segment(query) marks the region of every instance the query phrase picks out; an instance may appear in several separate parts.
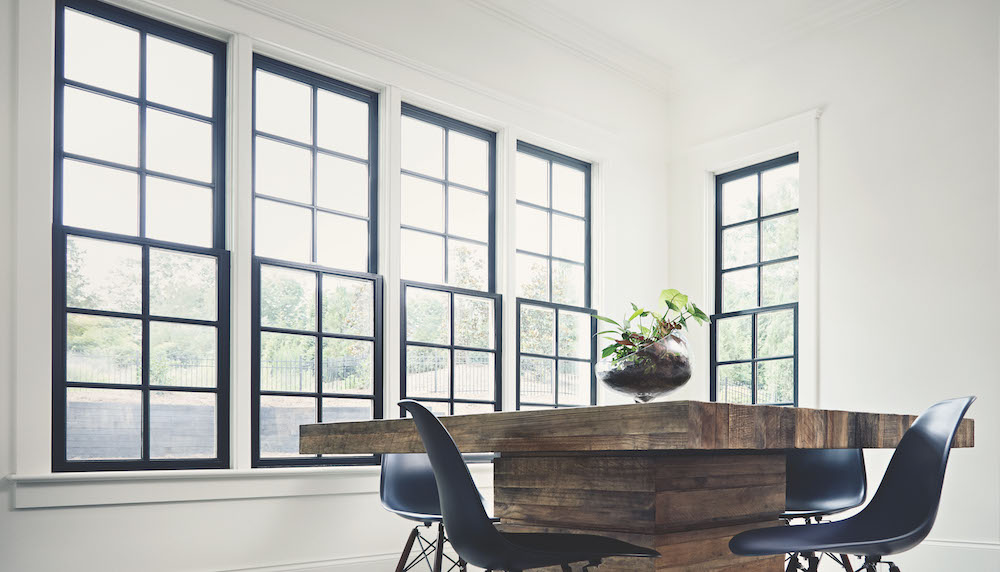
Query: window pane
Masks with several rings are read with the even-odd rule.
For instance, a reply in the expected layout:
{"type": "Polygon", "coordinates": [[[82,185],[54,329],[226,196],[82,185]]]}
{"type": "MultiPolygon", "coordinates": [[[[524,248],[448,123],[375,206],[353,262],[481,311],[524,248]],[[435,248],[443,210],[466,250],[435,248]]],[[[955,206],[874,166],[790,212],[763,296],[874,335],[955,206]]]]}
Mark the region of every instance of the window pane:
{"type": "Polygon", "coordinates": [[[67,8],[65,15],[64,50],[64,73],[66,78],[135,97],[139,96],[139,32],[135,30],[67,8]]]}
{"type": "Polygon", "coordinates": [[[549,214],[545,211],[526,206],[520,205],[517,208],[517,249],[543,254],[549,254],[549,214]]]}
{"type": "Polygon", "coordinates": [[[374,336],[374,283],[370,281],[323,274],[323,331],[328,333],[352,335],[374,336]]]}
{"type": "Polygon", "coordinates": [[[321,212],[317,216],[317,263],[333,268],[363,272],[368,271],[368,249],[369,245],[368,222],[363,220],[321,212]]]}
{"type": "Polygon", "coordinates": [[[142,283],[141,250],[139,246],[72,236],[67,236],[67,269],[66,300],[69,307],[136,313],[141,312],[141,291],[142,283]]]}
{"type": "Polygon", "coordinates": [[[128,171],[103,167],[84,162],[67,159],[63,161],[63,224],[102,231],[136,236],[138,232],[138,175],[128,171]]]}
{"type": "Polygon", "coordinates": [[[525,153],[518,152],[516,170],[516,196],[517,200],[544,206],[549,206],[548,168],[549,162],[525,153]]]}
{"type": "Polygon", "coordinates": [[[750,268],[733,272],[729,272],[722,275],[722,285],[723,311],[726,312],[757,307],[757,268],[750,268]]]}
{"type": "Polygon", "coordinates": [[[150,440],[151,458],[159,459],[215,458],[217,454],[216,449],[216,397],[215,393],[167,391],[151,391],[150,396],[150,440]]]}
{"type": "Polygon", "coordinates": [[[146,41],[146,88],[147,98],[151,101],[206,116],[213,116],[213,56],[208,53],[175,43],[149,34],[146,41]]]}
{"type": "Polygon", "coordinates": [[[374,342],[354,340],[323,338],[323,352],[322,391],[328,393],[346,393],[373,394],[374,390],[374,342]]]}
{"type": "Polygon", "coordinates": [[[718,320],[716,324],[717,330],[717,361],[725,361],[748,360],[752,358],[752,316],[740,316],[718,320]]]}
{"type": "Polygon", "coordinates": [[[555,311],[550,308],[526,305],[522,305],[520,315],[520,324],[521,352],[548,355],[555,355],[555,311]]]}
{"type": "Polygon", "coordinates": [[[449,130],[448,154],[448,180],[457,183],[483,190],[488,190],[489,170],[489,146],[487,141],[461,133],[449,130]]]}
{"type": "Polygon", "coordinates": [[[449,234],[486,242],[489,240],[489,199],[487,195],[463,190],[450,186],[448,200],[449,211],[448,218],[448,230],[449,234]]]}
{"type": "Polygon", "coordinates": [[[770,360],[757,363],[757,403],[763,404],[774,403],[778,404],[785,403],[792,403],[794,399],[794,366],[793,359],[784,359],[780,360],[770,360]]]}
{"type": "Polygon", "coordinates": [[[559,356],[564,357],[569,357],[587,359],[591,358],[592,319],[589,314],[583,313],[559,310],[559,329],[558,336],[559,356]]]}
{"type": "Polygon", "coordinates": [[[518,253],[516,257],[517,296],[521,297],[549,301],[549,262],[544,258],[518,253]]]}
{"type": "Polygon", "coordinates": [[[722,222],[725,225],[731,224],[756,217],[758,209],[757,174],[735,180],[723,184],[721,192],[722,196],[722,207],[723,211],[722,222]]]}
{"type": "Polygon", "coordinates": [[[259,431],[260,435],[260,454],[261,458],[309,456],[310,455],[299,455],[299,425],[317,422],[317,399],[309,397],[301,397],[262,395],[260,399],[259,431]]]}
{"type": "MultiPolygon", "coordinates": [[[[425,406],[429,410],[437,417],[450,415],[449,410],[449,404],[445,402],[425,401],[420,401],[421,405],[425,406]]],[[[409,412],[404,411],[403,416],[408,419],[410,416],[409,412]]]]}
{"type": "Polygon", "coordinates": [[[495,408],[493,404],[467,403],[458,402],[454,404],[455,411],[455,415],[460,415],[481,414],[494,412],[495,408]]]}
{"type": "Polygon", "coordinates": [[[585,175],[584,171],[557,163],[552,163],[552,192],[553,208],[580,216],[585,216],[586,210],[586,196],[585,175]]]}
{"type": "Polygon", "coordinates": [[[444,189],[442,185],[419,178],[407,175],[402,175],[401,222],[405,225],[444,233],[444,189]]]}
{"type": "Polygon", "coordinates": [[[373,411],[373,404],[371,400],[363,399],[327,398],[323,398],[322,403],[322,414],[324,423],[337,422],[360,421],[370,420],[374,418],[373,411]]]}
{"type": "Polygon", "coordinates": [[[317,144],[321,147],[356,157],[367,158],[369,142],[369,109],[367,103],[319,88],[317,98],[317,144]]]}
{"type": "Polygon", "coordinates": [[[180,176],[191,179],[208,182],[212,182],[212,124],[152,109],[146,109],[146,166],[151,170],[180,176]]]}
{"type": "Polygon", "coordinates": [[[311,143],[311,108],[312,88],[307,85],[258,69],[256,73],[255,92],[255,126],[258,131],[265,132],[306,143],[311,143]]]}
{"type": "Polygon", "coordinates": [[[67,388],[66,433],[66,460],[94,460],[137,459],[141,457],[142,441],[142,392],[133,390],[80,388],[67,388]]]}
{"type": "Polygon", "coordinates": [[[747,363],[718,366],[717,371],[717,401],[726,403],[747,404],[752,404],[752,393],[751,364],[747,363]]]}
{"type": "Polygon", "coordinates": [[[762,214],[766,215],[798,208],[799,204],[799,163],[794,163],[775,169],[762,172],[762,214]]]}
{"type": "Polygon", "coordinates": [[[75,314],[69,313],[67,317],[67,381],[121,384],[141,384],[141,324],[139,320],[75,314]]]}
{"type": "Polygon", "coordinates": [[[150,326],[150,385],[157,385],[200,387],[215,387],[217,383],[217,332],[216,327],[187,324],[151,321],[150,326]]]}
{"type": "Polygon", "coordinates": [[[73,88],[65,87],[64,94],[63,150],[67,152],[118,163],[134,167],[138,165],[139,136],[138,123],[138,107],[131,103],[73,88]]]}
{"type": "Polygon", "coordinates": [[[560,405],[588,405],[590,401],[590,373],[591,369],[589,363],[574,361],[559,360],[559,374],[558,401],[560,405]]]}
{"type": "Polygon", "coordinates": [[[314,337],[302,335],[284,334],[269,332],[260,332],[260,389],[291,392],[317,392],[316,378],[317,341],[314,337]]]}
{"type": "Polygon", "coordinates": [[[213,238],[213,194],[211,188],[194,185],[148,176],[146,180],[146,236],[154,239],[206,247],[212,246],[213,238]]]}
{"type": "Polygon", "coordinates": [[[791,309],[782,311],[757,314],[757,358],[784,356],[791,356],[794,352],[794,313],[791,309]]]}
{"type": "Polygon", "coordinates": [[[555,403],[555,360],[549,359],[529,357],[521,357],[519,366],[520,370],[520,398],[522,402],[537,403],[555,403]]]}
{"type": "Polygon", "coordinates": [[[575,219],[559,215],[552,215],[553,230],[552,245],[552,256],[583,262],[585,258],[586,246],[585,224],[583,220],[575,219]]]}
{"type": "Polygon", "coordinates": [[[450,397],[450,351],[446,349],[411,346],[406,347],[406,392],[408,396],[446,398],[450,397]]]}
{"type": "Polygon", "coordinates": [[[256,208],[254,237],[255,251],[258,256],[298,262],[311,262],[312,238],[312,213],[309,209],[292,206],[257,198],[255,202],[256,208]]]}
{"type": "Polygon", "coordinates": [[[723,268],[729,268],[741,266],[758,262],[758,229],[756,223],[751,223],[724,230],[722,234],[723,248],[723,268]]]}
{"type": "Polygon", "coordinates": [[[799,239],[798,214],[788,215],[762,221],[762,260],[769,260],[797,255],[799,239]]]}
{"type": "Polygon", "coordinates": [[[451,318],[450,309],[450,295],[446,292],[435,291],[412,287],[407,287],[405,307],[406,319],[406,340],[411,341],[441,344],[449,344],[451,340],[450,322],[451,318]]]}
{"type": "Polygon", "coordinates": [[[366,217],[369,213],[369,185],[368,166],[363,163],[344,159],[323,153],[318,153],[317,176],[317,204],[321,207],[366,217]]]}
{"type": "Polygon", "coordinates": [[[585,274],[583,265],[559,261],[552,261],[552,301],[558,303],[577,306],[585,306],[585,274]]]}
{"type": "Polygon", "coordinates": [[[183,253],[159,249],[150,248],[150,313],[154,315],[215,321],[217,316],[217,299],[218,295],[217,278],[217,260],[213,257],[183,253]]]}
{"type": "Polygon", "coordinates": [[[314,330],[316,326],[316,274],[309,272],[262,265],[260,273],[260,282],[261,326],[305,330],[314,330]]]}
{"type": "Polygon", "coordinates": [[[403,169],[438,178],[444,178],[444,131],[441,127],[403,115],[402,120],[402,152],[401,165],[403,169]]]}
{"type": "Polygon", "coordinates": [[[432,283],[444,283],[444,265],[445,257],[443,237],[420,232],[403,229],[401,233],[401,273],[403,279],[432,283]]]}
{"type": "Polygon", "coordinates": [[[494,345],[494,303],[492,299],[480,298],[455,294],[454,298],[455,310],[455,345],[460,346],[493,349],[494,345]]]}
{"type": "Polygon", "coordinates": [[[764,266],[762,270],[761,302],[763,306],[767,306],[798,301],[798,260],[787,262],[764,266]]]}
{"type": "Polygon", "coordinates": [[[448,284],[459,287],[476,290],[486,291],[488,287],[488,246],[464,242],[451,238],[448,242],[448,284]]]}
{"type": "Polygon", "coordinates": [[[455,398],[488,401],[494,400],[495,392],[495,354],[488,352],[480,352],[461,350],[455,350],[455,398]]]}
{"type": "Polygon", "coordinates": [[[258,136],[255,140],[254,177],[255,192],[307,204],[312,204],[312,153],[307,149],[274,141],[267,138],[258,136]]]}

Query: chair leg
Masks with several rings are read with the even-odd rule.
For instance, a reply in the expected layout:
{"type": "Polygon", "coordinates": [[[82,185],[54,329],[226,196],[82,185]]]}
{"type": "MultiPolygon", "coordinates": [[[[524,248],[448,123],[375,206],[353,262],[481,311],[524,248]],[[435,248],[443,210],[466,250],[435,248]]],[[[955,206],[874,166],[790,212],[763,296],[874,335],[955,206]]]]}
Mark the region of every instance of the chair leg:
{"type": "Polygon", "coordinates": [[[444,546],[444,527],[443,522],[438,524],[438,537],[436,547],[434,567],[434,572],[442,572],[442,565],[444,546]]]}
{"type": "Polygon", "coordinates": [[[409,535],[398,563],[395,572],[403,572],[404,570],[418,532],[419,525],[414,527],[409,535]]]}
{"type": "Polygon", "coordinates": [[[849,555],[845,554],[840,554],[840,562],[846,572],[854,572],[853,566],[852,566],[849,555]]]}

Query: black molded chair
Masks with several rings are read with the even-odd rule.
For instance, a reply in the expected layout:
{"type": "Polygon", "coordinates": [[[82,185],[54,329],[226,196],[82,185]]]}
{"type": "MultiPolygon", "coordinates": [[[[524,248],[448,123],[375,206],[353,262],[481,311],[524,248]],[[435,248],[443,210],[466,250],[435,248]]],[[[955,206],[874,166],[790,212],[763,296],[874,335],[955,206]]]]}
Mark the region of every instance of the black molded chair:
{"type": "Polygon", "coordinates": [[[557,565],[567,572],[571,563],[586,562],[585,570],[600,563],[603,559],[614,556],[659,557],[659,552],[611,538],[593,535],[553,533],[510,533],[498,531],[486,513],[474,483],[457,447],[447,431],[436,417],[423,406],[413,400],[402,400],[398,404],[412,415],[430,459],[436,480],[445,529],[455,550],[463,560],[491,571],[519,572],[530,569],[557,565]]]}
{"type": "Polygon", "coordinates": [[[899,572],[898,566],[890,562],[882,562],[882,558],[908,550],[919,544],[929,533],[935,521],[951,445],[959,425],[975,398],[975,396],[944,401],[933,406],[923,413],[902,437],[876,493],[870,503],[857,515],[837,522],[756,529],[739,534],[730,541],[730,549],[734,554],[750,556],[771,555],[800,552],[822,552],[865,556],[864,570],[874,572],[878,563],[887,564],[890,572],[899,572]]]}
{"type": "Polygon", "coordinates": [[[449,570],[456,567],[464,571],[467,565],[463,560],[454,561],[443,551],[447,540],[443,526],[437,486],[429,457],[422,453],[410,454],[386,454],[382,456],[381,467],[380,494],[381,503],[385,509],[406,519],[420,523],[411,530],[396,568],[397,572],[408,570],[423,561],[431,565],[430,557],[434,556],[433,572],[441,572],[444,559],[449,560],[449,570]],[[424,539],[420,532],[421,526],[428,527],[438,524],[436,542],[424,539]],[[414,543],[418,543],[420,552],[412,562],[408,562],[414,543]]]}
{"type": "MultiPolygon", "coordinates": [[[[867,492],[867,481],[863,451],[859,449],[804,449],[788,451],[786,457],[786,510],[779,518],[788,524],[797,519],[803,519],[807,525],[828,517],[857,507],[864,503],[867,492]]],[[[830,558],[850,572],[854,572],[847,554],[829,554],[830,558]]],[[[789,565],[786,570],[802,570],[799,553],[791,553],[789,557],[789,565]]],[[[801,556],[806,558],[809,568],[818,569],[819,557],[814,553],[806,553],[801,556]]]]}

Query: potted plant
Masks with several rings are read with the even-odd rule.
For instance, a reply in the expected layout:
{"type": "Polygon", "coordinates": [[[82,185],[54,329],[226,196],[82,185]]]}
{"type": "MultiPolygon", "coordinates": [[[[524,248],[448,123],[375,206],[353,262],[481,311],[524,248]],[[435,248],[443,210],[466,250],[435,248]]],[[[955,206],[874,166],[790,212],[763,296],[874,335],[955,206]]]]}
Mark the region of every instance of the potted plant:
{"type": "Polygon", "coordinates": [[[688,320],[694,319],[699,325],[709,321],[709,317],[683,294],[675,289],[662,290],[659,299],[662,312],[648,310],[631,303],[633,313],[625,317],[622,323],[603,316],[596,318],[615,327],[598,333],[611,342],[602,352],[602,360],[597,367],[597,376],[610,388],[633,397],[637,403],[644,403],[670,392],[684,385],[691,377],[691,360],[687,340],[683,331],[687,329],[688,320]]]}

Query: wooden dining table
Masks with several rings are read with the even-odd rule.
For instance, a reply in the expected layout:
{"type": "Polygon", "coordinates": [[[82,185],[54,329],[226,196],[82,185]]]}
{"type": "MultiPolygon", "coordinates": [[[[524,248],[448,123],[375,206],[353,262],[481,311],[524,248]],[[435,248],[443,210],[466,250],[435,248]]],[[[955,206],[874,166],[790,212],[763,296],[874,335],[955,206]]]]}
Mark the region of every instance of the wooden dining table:
{"type": "MultiPolygon", "coordinates": [[[[841,448],[894,448],[916,416],[909,415],[684,401],[669,401],[640,404],[510,412],[445,417],[441,420],[463,453],[494,453],[494,508],[504,532],[577,532],[610,536],[659,550],[661,559],[612,558],[604,562],[601,571],[707,571],[778,572],[783,570],[783,556],[739,557],[732,554],[727,545],[734,534],[754,528],[778,525],[785,501],[786,451],[797,449],[841,448]]],[[[408,453],[424,451],[412,419],[399,419],[302,425],[300,435],[300,452],[315,454],[408,453]]],[[[974,447],[974,420],[964,420],[954,440],[953,447],[974,447]]]]}

